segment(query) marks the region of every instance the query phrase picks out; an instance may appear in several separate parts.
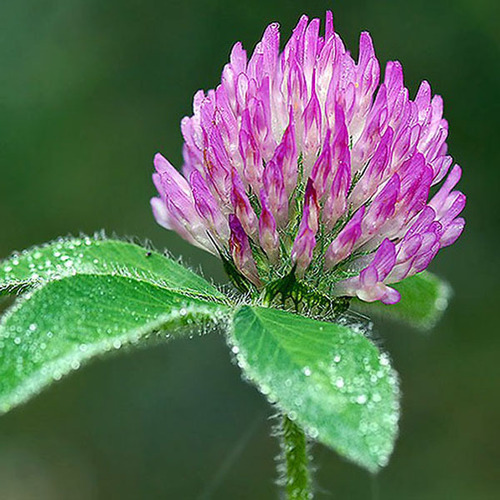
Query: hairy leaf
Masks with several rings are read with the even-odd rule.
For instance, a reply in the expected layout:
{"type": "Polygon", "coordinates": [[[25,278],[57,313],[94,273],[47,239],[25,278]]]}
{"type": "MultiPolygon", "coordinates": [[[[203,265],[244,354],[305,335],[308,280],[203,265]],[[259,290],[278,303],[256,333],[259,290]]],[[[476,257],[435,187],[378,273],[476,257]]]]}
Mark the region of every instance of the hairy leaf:
{"type": "MultiPolygon", "coordinates": [[[[137,344],[155,332],[160,332],[160,338],[166,339],[178,328],[196,323],[198,331],[203,321],[213,321],[225,314],[225,306],[178,293],[143,281],[121,276],[93,275],[76,275],[51,282],[31,292],[16,302],[0,321],[0,413],[5,412],[34,395],[44,387],[96,356],[117,349],[126,344],[137,344]]],[[[192,331],[192,326],[182,331],[192,331]]]]}
{"type": "Polygon", "coordinates": [[[246,376],[273,402],[293,420],[303,427],[310,437],[334,449],[345,457],[373,471],[386,464],[392,451],[397,432],[397,424],[399,412],[399,394],[396,374],[391,368],[388,357],[377,349],[362,333],[359,325],[344,325],[318,321],[275,309],[245,306],[235,313],[230,339],[239,364],[246,376]]]}
{"type": "Polygon", "coordinates": [[[159,253],[129,242],[98,238],[84,237],[66,239],[62,238],[54,242],[17,253],[0,263],[0,294],[28,287],[56,279],[77,274],[96,274],[125,276],[158,285],[176,291],[224,301],[224,295],[204,279],[175,261],[159,253]]]}
{"type": "Polygon", "coordinates": [[[391,285],[401,293],[401,300],[395,305],[386,305],[380,302],[368,303],[357,300],[353,301],[353,307],[358,310],[369,315],[380,316],[406,322],[420,329],[428,329],[435,325],[441,317],[447,307],[451,292],[450,286],[432,273],[425,271],[408,278],[395,285],[391,285]]]}

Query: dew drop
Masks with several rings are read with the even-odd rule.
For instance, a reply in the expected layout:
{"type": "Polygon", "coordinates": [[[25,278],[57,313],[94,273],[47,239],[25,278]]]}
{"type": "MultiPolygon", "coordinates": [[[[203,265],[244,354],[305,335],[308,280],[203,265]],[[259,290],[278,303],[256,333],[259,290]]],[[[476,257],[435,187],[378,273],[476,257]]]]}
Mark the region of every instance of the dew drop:
{"type": "Polygon", "coordinates": [[[443,311],[447,308],[448,302],[449,301],[445,298],[441,297],[437,299],[436,299],[435,303],[436,309],[440,310],[438,311],[443,311]]]}
{"type": "Polygon", "coordinates": [[[389,364],[389,358],[386,353],[381,353],[379,357],[380,364],[383,366],[388,366],[389,364]]]}
{"type": "Polygon", "coordinates": [[[356,403],[361,404],[361,405],[366,403],[367,401],[367,396],[364,394],[360,394],[362,395],[357,396],[356,401],[356,403]]]}
{"type": "Polygon", "coordinates": [[[269,395],[271,391],[271,390],[269,386],[265,384],[262,384],[260,387],[260,392],[265,395],[269,395]]]}
{"type": "Polygon", "coordinates": [[[319,435],[319,432],[317,428],[313,427],[312,427],[308,429],[308,433],[309,435],[312,439],[316,439],[319,435]]]}

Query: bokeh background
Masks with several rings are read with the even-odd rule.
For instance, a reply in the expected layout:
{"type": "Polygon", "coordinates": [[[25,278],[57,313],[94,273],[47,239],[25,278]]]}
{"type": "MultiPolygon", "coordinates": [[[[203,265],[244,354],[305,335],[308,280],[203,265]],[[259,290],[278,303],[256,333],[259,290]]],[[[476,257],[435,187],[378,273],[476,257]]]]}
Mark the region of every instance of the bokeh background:
{"type": "MultiPolygon", "coordinates": [[[[181,153],[180,119],[189,112],[194,91],[216,85],[232,44],[239,40],[252,49],[269,21],[279,21],[286,38],[302,12],[323,17],[325,9],[334,9],[336,27],[355,55],[360,30],[371,31],[380,60],[402,60],[409,89],[414,93],[422,77],[431,81],[434,91],[445,97],[445,114],[450,123],[450,151],[465,169],[461,189],[468,194],[467,229],[458,243],[438,256],[431,269],[451,282],[456,294],[443,321],[428,335],[391,323],[376,323],[381,343],[389,350],[402,379],[404,409],[399,440],[391,463],[376,479],[318,445],[315,449],[319,498],[350,499],[486,500],[500,498],[499,305],[500,59],[500,5],[497,0],[345,1],[260,0],[256,1],[202,0],[165,1],[143,0],[3,0],[0,5],[0,256],[63,235],[99,230],[151,239],[156,246],[181,255],[216,281],[224,281],[220,262],[156,226],[150,212],[152,156],[160,150],[180,167],[181,153]]],[[[276,444],[269,436],[271,410],[257,391],[242,381],[221,336],[212,335],[120,355],[93,363],[0,420],[0,496],[1,500],[277,499],[273,481],[276,444]]]]}

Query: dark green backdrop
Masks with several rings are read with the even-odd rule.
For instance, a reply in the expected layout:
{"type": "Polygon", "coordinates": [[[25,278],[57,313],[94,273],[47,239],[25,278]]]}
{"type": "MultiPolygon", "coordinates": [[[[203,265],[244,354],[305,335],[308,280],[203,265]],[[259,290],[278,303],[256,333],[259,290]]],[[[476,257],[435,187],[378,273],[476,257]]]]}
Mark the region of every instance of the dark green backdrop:
{"type": "MultiPolygon", "coordinates": [[[[321,17],[327,8],[334,9],[337,28],[356,55],[357,36],[362,29],[371,30],[380,60],[399,59],[404,65],[407,84],[413,93],[422,77],[430,80],[435,91],[443,95],[451,132],[449,143],[452,153],[465,170],[461,188],[468,194],[467,229],[457,244],[437,257],[432,270],[450,280],[456,295],[443,322],[428,336],[397,325],[378,323],[380,341],[390,352],[401,375],[404,395],[400,437],[391,464],[375,479],[320,446],[316,447],[320,498],[353,499],[483,500],[500,498],[498,473],[500,408],[498,366],[500,341],[498,277],[500,149],[499,133],[500,21],[498,0],[348,1],[120,0],[2,0],[0,8],[0,255],[68,233],[90,232],[102,228],[120,235],[137,235],[180,255],[218,281],[224,279],[219,262],[156,226],[150,213],[152,156],[159,149],[179,166],[181,155],[180,118],[189,113],[193,92],[216,85],[232,44],[239,39],[251,49],[268,23],[277,20],[287,35],[302,12],[321,17]]],[[[222,339],[216,335],[134,352],[94,363],[0,420],[0,499],[5,500],[267,499],[278,498],[273,485],[275,444],[269,436],[268,406],[254,389],[242,382],[222,339]]]]}

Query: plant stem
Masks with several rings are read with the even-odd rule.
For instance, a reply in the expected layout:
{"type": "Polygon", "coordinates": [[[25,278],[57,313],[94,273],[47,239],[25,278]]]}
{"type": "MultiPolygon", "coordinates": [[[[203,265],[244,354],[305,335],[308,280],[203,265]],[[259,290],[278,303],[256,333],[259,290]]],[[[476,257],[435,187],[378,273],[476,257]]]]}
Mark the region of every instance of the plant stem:
{"type": "Polygon", "coordinates": [[[311,486],[311,474],[309,462],[310,458],[307,439],[302,429],[298,426],[287,416],[283,414],[279,434],[281,442],[281,458],[280,471],[282,475],[280,482],[285,489],[287,500],[308,500],[313,498],[311,486]]]}

